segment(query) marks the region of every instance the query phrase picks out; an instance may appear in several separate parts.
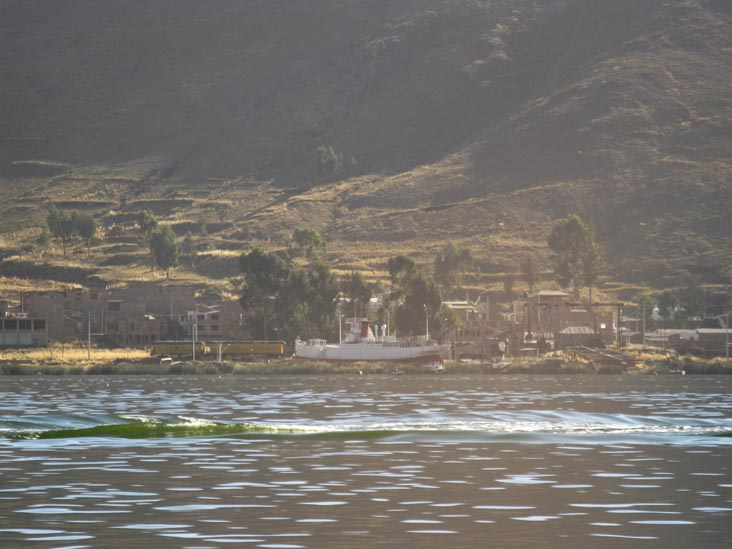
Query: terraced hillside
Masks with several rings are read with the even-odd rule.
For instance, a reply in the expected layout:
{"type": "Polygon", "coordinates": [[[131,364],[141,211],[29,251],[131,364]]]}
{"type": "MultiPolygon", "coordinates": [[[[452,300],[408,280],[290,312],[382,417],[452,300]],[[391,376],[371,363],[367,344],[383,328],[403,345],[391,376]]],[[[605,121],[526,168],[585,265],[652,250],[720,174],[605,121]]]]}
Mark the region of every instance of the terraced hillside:
{"type": "Polygon", "coordinates": [[[197,242],[204,257],[194,271],[175,274],[215,285],[236,274],[236,255],[251,246],[286,247],[294,227],[317,227],[330,243],[328,258],[342,269],[357,268],[377,275],[391,255],[407,251],[426,263],[447,239],[471,247],[480,260],[484,281],[517,270],[518,260],[532,253],[549,269],[545,237],[554,220],[574,211],[595,223],[615,279],[669,286],[690,272],[712,285],[732,282],[732,234],[727,213],[732,210],[732,4],[723,0],[412,0],[293,0],[289,2],[166,0],[120,2],[0,0],[0,113],[0,255],[4,289],[30,284],[20,279],[31,277],[49,285],[67,281],[104,282],[148,277],[146,252],[134,230],[134,214],[148,208],[182,235],[206,225],[197,242]],[[61,209],[91,211],[104,228],[88,259],[81,250],[64,259],[56,247],[42,252],[34,243],[51,202],[61,209]],[[340,170],[323,174],[316,151],[329,146],[343,160],[340,170]]]}

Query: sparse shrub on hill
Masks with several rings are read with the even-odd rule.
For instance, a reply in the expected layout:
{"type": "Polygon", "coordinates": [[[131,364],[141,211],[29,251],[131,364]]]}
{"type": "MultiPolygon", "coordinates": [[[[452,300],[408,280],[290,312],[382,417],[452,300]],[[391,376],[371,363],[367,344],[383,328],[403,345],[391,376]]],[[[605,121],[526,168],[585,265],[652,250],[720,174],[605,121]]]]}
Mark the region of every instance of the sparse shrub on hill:
{"type": "Polygon", "coordinates": [[[321,145],[317,150],[318,167],[320,175],[324,177],[334,177],[340,174],[342,170],[342,155],[334,150],[332,146],[326,147],[321,145]]]}

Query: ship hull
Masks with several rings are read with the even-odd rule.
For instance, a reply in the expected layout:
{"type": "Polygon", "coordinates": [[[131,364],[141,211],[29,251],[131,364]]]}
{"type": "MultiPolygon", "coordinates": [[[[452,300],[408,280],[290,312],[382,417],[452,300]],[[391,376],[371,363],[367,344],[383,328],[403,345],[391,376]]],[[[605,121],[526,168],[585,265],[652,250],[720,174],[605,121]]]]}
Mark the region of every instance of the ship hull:
{"type": "Polygon", "coordinates": [[[299,360],[308,360],[324,362],[387,362],[404,363],[411,362],[424,363],[442,361],[442,355],[449,351],[449,345],[398,346],[378,343],[357,343],[336,345],[320,344],[313,344],[306,342],[296,342],[295,349],[295,358],[299,360]]]}

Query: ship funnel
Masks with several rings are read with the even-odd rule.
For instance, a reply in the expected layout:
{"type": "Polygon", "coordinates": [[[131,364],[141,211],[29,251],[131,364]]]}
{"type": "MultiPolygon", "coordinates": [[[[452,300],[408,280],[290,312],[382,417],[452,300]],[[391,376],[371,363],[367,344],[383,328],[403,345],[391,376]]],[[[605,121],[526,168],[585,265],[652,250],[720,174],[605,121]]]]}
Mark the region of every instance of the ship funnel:
{"type": "Polygon", "coordinates": [[[368,338],[369,328],[369,322],[367,321],[362,321],[361,326],[361,331],[360,336],[363,338],[368,338]]]}

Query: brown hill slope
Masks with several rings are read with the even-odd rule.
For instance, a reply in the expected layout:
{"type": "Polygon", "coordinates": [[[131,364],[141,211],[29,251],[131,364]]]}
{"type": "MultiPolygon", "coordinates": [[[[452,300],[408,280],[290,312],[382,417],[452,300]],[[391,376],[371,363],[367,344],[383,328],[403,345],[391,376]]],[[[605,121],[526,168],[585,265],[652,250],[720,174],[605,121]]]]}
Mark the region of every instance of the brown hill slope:
{"type": "Polygon", "coordinates": [[[672,283],[682,272],[696,272],[712,283],[731,280],[732,239],[726,216],[732,209],[730,154],[732,142],[732,9],[723,0],[567,0],[525,1],[431,0],[233,1],[162,0],[103,3],[86,1],[0,0],[0,72],[3,76],[0,177],[11,199],[0,207],[6,230],[41,224],[46,201],[97,201],[96,213],[107,226],[119,219],[109,212],[123,196],[132,212],[136,199],[179,198],[191,201],[159,212],[175,221],[214,215],[210,200],[228,203],[219,237],[235,246],[242,222],[263,232],[275,246],[299,225],[317,225],[334,244],[334,252],[344,263],[377,268],[394,251],[412,251],[424,260],[448,238],[474,247],[486,272],[514,271],[518,259],[529,252],[546,256],[543,239],[553,220],[574,210],[595,221],[618,275],[672,283]],[[339,181],[327,181],[318,174],[315,150],[330,145],[345,158],[339,181]]]}

